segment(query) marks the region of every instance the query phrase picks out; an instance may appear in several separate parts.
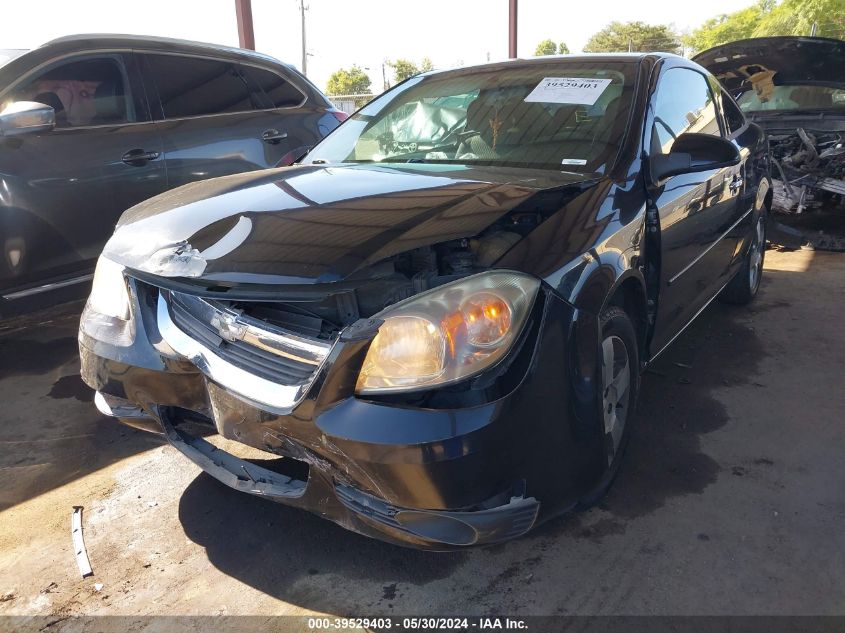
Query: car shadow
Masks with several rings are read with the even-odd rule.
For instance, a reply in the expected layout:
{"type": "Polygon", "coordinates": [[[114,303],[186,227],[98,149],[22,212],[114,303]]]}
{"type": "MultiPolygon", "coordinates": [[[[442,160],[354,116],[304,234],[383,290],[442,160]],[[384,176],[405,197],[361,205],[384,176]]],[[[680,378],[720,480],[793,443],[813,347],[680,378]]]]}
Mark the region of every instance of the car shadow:
{"type": "Polygon", "coordinates": [[[335,574],[349,584],[361,580],[382,585],[387,600],[396,583],[422,585],[449,576],[466,558],[467,552],[439,553],[425,552],[388,544],[351,532],[313,514],[230,489],[203,472],[184,491],[179,507],[179,516],[188,538],[204,547],[211,563],[219,569],[268,594],[314,610],[334,613],[361,614],[363,605],[343,603],[342,592],[317,593],[298,582],[304,577],[327,573],[335,574]]]}

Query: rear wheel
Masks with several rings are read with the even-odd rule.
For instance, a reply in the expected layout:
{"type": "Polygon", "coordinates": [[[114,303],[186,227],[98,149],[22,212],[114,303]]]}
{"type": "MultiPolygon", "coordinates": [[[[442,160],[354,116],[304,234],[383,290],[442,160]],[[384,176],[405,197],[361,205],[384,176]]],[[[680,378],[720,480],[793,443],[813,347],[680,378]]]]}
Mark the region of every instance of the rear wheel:
{"type": "Polygon", "coordinates": [[[602,313],[600,320],[602,330],[601,355],[601,399],[603,430],[604,454],[606,461],[606,470],[594,489],[581,499],[579,506],[588,507],[598,502],[608,490],[617,473],[630,436],[630,428],[638,392],[639,380],[639,364],[636,332],[630,318],[621,308],[611,307],[602,313]]]}
{"type": "Polygon", "coordinates": [[[766,240],[765,235],[765,215],[761,213],[756,222],[750,247],[737,274],[718,296],[720,300],[727,303],[742,305],[751,302],[758,292],[762,279],[766,240]]]}

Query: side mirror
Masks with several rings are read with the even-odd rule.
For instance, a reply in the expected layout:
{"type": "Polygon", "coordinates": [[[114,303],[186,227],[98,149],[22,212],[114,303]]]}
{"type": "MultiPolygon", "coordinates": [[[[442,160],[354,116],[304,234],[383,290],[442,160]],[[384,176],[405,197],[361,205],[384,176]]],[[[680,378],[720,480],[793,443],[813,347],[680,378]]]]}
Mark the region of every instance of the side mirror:
{"type": "Polygon", "coordinates": [[[707,134],[691,133],[686,133],[679,136],[674,142],[669,154],[658,155],[650,157],[649,162],[650,175],[652,184],[656,186],[672,176],[723,168],[737,165],[741,159],[739,152],[735,145],[725,139],[707,134]]]}
{"type": "Polygon", "coordinates": [[[24,134],[48,131],[55,127],[55,112],[53,108],[42,103],[26,101],[20,101],[9,104],[0,114],[0,136],[10,137],[24,134]]]}

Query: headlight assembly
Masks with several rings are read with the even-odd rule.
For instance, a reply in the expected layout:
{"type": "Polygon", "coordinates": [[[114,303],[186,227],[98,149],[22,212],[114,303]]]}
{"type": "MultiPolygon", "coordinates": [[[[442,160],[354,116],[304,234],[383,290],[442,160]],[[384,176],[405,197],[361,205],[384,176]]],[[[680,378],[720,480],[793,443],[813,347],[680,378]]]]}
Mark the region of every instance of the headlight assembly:
{"type": "Polygon", "coordinates": [[[123,266],[101,256],[98,261],[89,297],[81,319],[81,330],[94,339],[122,347],[131,345],[134,338],[134,325],[131,318],[130,303],[123,266]]]}
{"type": "Polygon", "coordinates": [[[462,279],[415,296],[388,308],[377,316],[385,319],[369,349],[358,378],[356,389],[357,394],[385,393],[418,390],[457,382],[487,369],[504,357],[521,331],[539,288],[539,280],[528,275],[509,271],[491,271],[462,279]]]}

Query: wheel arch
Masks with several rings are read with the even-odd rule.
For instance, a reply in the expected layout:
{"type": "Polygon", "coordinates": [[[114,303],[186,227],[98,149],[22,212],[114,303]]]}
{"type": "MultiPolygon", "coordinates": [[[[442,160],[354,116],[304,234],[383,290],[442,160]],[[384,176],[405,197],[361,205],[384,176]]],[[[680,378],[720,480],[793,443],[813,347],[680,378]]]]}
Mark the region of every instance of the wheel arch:
{"type": "Polygon", "coordinates": [[[645,356],[649,322],[648,317],[648,306],[645,282],[642,273],[635,269],[624,272],[609,291],[607,298],[600,312],[612,306],[616,306],[624,310],[633,323],[636,333],[640,363],[641,365],[645,356]]]}

